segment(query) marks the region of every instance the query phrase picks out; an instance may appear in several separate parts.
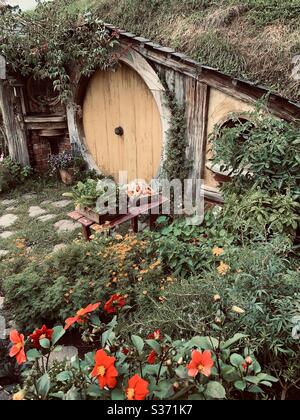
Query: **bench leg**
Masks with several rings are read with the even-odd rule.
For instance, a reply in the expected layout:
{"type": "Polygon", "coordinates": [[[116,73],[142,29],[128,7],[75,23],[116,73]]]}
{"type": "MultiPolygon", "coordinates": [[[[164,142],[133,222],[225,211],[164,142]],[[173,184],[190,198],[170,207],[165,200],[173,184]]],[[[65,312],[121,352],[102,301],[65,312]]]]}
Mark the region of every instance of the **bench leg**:
{"type": "Polygon", "coordinates": [[[91,231],[90,227],[82,226],[84,239],[87,241],[90,241],[91,231]]]}
{"type": "Polygon", "coordinates": [[[131,222],[132,229],[134,233],[138,233],[138,217],[136,217],[132,219],[131,222]]]}
{"type": "Polygon", "coordinates": [[[156,227],[156,223],[158,216],[159,215],[151,214],[150,213],[149,222],[149,226],[151,231],[153,231],[156,227]]]}

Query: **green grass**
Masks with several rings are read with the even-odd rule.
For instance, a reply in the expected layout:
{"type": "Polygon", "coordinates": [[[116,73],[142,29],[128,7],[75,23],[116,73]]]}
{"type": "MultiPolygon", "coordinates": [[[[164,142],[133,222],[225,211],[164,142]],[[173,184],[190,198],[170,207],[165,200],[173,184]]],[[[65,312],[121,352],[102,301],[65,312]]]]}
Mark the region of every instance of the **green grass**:
{"type": "Polygon", "coordinates": [[[3,230],[14,232],[14,235],[7,239],[0,239],[0,249],[9,251],[8,255],[0,259],[0,290],[1,288],[1,279],[7,275],[24,269],[26,265],[33,261],[40,261],[48,256],[52,252],[55,245],[62,243],[68,244],[80,236],[79,231],[68,233],[57,233],[53,226],[58,220],[68,219],[67,214],[73,207],[73,203],[64,208],[56,208],[49,204],[40,206],[48,212],[46,214],[55,214],[55,218],[47,222],[42,222],[34,218],[29,217],[28,210],[30,206],[39,206],[43,201],[50,200],[53,202],[63,200],[62,194],[69,189],[60,183],[39,180],[37,181],[29,182],[22,186],[7,194],[0,195],[0,216],[9,213],[18,215],[18,219],[15,224],[6,229],[0,228],[0,234],[3,230]],[[5,199],[15,199],[19,201],[14,205],[15,209],[11,211],[7,211],[7,206],[3,206],[1,203],[5,199]],[[23,194],[35,193],[33,198],[29,199],[24,199],[23,194]]]}
{"type": "Polygon", "coordinates": [[[70,2],[68,8],[70,12],[75,13],[92,8],[97,12],[100,18],[119,27],[151,39],[186,53],[203,64],[215,67],[231,75],[248,79],[264,85],[293,100],[299,100],[299,87],[291,77],[293,65],[292,60],[293,56],[300,53],[299,45],[300,33],[300,0],[96,0],[78,0],[70,2]]]}

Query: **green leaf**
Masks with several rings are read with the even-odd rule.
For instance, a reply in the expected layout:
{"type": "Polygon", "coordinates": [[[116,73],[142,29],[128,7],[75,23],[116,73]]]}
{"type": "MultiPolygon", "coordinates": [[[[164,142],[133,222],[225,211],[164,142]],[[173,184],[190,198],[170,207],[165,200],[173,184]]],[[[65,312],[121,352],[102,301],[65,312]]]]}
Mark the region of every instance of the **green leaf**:
{"type": "Polygon", "coordinates": [[[74,387],[73,387],[66,393],[65,400],[73,401],[76,400],[81,400],[80,394],[78,389],[74,387]]]}
{"type": "Polygon", "coordinates": [[[247,337],[247,335],[239,333],[238,333],[233,336],[234,337],[228,340],[223,344],[222,343],[221,350],[226,349],[230,347],[234,344],[242,339],[247,337]]]}
{"type": "Polygon", "coordinates": [[[39,351],[35,349],[33,349],[29,350],[26,354],[27,360],[30,362],[34,361],[42,357],[42,355],[39,351]]]}
{"type": "Polygon", "coordinates": [[[134,335],[132,335],[131,339],[134,346],[137,350],[140,356],[142,354],[144,346],[144,342],[142,338],[138,336],[134,335]]]}
{"type": "Polygon", "coordinates": [[[40,340],[39,341],[39,342],[42,348],[47,349],[49,349],[51,344],[50,343],[49,339],[45,338],[40,340]]]}
{"type": "Polygon", "coordinates": [[[146,340],[146,342],[151,348],[152,349],[158,354],[161,354],[161,345],[155,340],[146,340]]]}
{"type": "Polygon", "coordinates": [[[60,382],[65,382],[71,379],[72,376],[71,376],[70,372],[66,371],[60,373],[56,376],[56,380],[60,382]]]}
{"type": "Polygon", "coordinates": [[[247,386],[246,382],[242,381],[238,381],[234,382],[234,385],[236,389],[240,391],[244,391],[245,390],[247,386]]]}
{"type": "Polygon", "coordinates": [[[240,367],[244,362],[244,358],[240,355],[235,353],[231,355],[230,360],[231,364],[236,367],[240,367]]]}
{"type": "Polygon", "coordinates": [[[37,383],[37,387],[38,395],[42,397],[44,399],[46,398],[50,390],[51,386],[50,378],[48,374],[47,373],[42,376],[42,377],[38,379],[37,383]]]}
{"type": "Polygon", "coordinates": [[[120,401],[125,400],[125,395],[123,390],[119,389],[114,389],[111,393],[111,400],[112,400],[115,401],[113,400],[120,401]]]}
{"type": "Polygon", "coordinates": [[[224,387],[218,382],[214,381],[212,381],[208,383],[206,388],[205,391],[205,396],[209,398],[216,399],[225,399],[226,397],[226,391],[224,387]]]}
{"type": "Polygon", "coordinates": [[[98,398],[103,397],[105,393],[104,391],[100,389],[98,385],[94,384],[93,384],[89,386],[87,390],[87,395],[91,397],[98,398]]]}
{"type": "Polygon", "coordinates": [[[53,346],[65,335],[65,331],[66,332],[62,326],[57,326],[53,328],[53,332],[51,340],[52,347],[53,346]]]}

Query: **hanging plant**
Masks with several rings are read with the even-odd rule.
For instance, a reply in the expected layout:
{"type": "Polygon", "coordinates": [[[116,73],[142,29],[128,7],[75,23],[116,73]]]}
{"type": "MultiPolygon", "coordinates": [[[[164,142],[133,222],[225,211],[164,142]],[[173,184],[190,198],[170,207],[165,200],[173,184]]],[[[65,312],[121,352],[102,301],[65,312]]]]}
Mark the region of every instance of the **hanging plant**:
{"type": "Polygon", "coordinates": [[[37,79],[51,79],[55,90],[58,94],[61,101],[66,102],[70,99],[72,90],[69,74],[70,69],[76,65],[83,76],[89,76],[97,69],[105,70],[112,69],[116,66],[118,59],[116,48],[118,44],[118,32],[110,33],[105,27],[102,21],[91,12],[80,14],[68,10],[73,0],[56,0],[51,2],[39,2],[34,11],[26,13],[17,8],[13,9],[5,9],[0,15],[0,54],[5,56],[10,69],[24,76],[32,76],[37,79]]]}

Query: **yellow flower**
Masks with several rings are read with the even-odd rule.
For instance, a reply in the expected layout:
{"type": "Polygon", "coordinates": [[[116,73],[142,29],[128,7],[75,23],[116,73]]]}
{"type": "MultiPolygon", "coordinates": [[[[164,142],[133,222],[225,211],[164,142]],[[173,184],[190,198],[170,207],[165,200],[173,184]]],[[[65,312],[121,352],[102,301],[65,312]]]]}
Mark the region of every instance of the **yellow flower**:
{"type": "Polygon", "coordinates": [[[237,306],[233,306],[232,308],[232,312],[233,312],[240,315],[245,314],[245,311],[241,308],[237,306]]]}
{"type": "Polygon", "coordinates": [[[215,247],[214,247],[212,251],[213,255],[217,257],[222,255],[225,252],[223,248],[215,247]]]}
{"type": "Polygon", "coordinates": [[[24,388],[23,390],[21,390],[13,395],[12,399],[15,400],[23,400],[25,399],[25,395],[26,395],[24,388]]]}
{"type": "Polygon", "coordinates": [[[218,273],[219,271],[219,274],[224,276],[230,271],[231,267],[227,264],[223,262],[222,261],[217,269],[218,273]]]}

